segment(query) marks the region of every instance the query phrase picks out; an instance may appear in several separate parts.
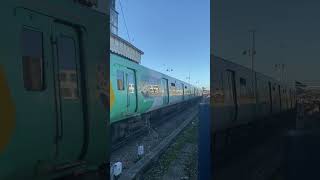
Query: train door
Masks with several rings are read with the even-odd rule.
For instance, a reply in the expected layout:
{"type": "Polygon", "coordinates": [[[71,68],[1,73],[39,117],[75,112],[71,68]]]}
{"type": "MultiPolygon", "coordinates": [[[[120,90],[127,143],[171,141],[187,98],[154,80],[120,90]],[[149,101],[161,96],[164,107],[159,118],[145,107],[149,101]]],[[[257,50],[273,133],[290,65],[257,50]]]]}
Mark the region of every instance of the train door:
{"type": "Polygon", "coordinates": [[[235,72],[230,70],[227,70],[227,91],[228,89],[227,100],[228,106],[230,107],[228,111],[229,117],[230,118],[234,121],[237,119],[238,108],[237,99],[236,87],[235,76],[235,72]]]}
{"type": "Polygon", "coordinates": [[[289,109],[289,98],[288,91],[286,88],[285,93],[286,100],[285,98],[286,104],[286,110],[289,109]]]}
{"type": "Polygon", "coordinates": [[[135,113],[137,110],[137,93],[136,82],[136,78],[135,71],[132,69],[127,68],[126,73],[127,91],[127,113],[130,114],[135,113]]]}
{"type": "Polygon", "coordinates": [[[185,90],[183,82],[181,85],[182,89],[182,100],[185,100],[185,90]]]}
{"type": "Polygon", "coordinates": [[[268,82],[269,96],[270,109],[270,113],[274,112],[273,111],[272,107],[273,109],[273,102],[272,98],[273,100],[272,95],[272,87],[271,82],[268,82]]]}
{"type": "Polygon", "coordinates": [[[280,112],[282,109],[282,102],[281,89],[279,84],[278,86],[278,91],[279,105],[280,105],[279,110],[280,112]]]}
{"type": "Polygon", "coordinates": [[[168,80],[163,78],[162,80],[161,78],[161,86],[163,89],[163,105],[165,105],[169,103],[169,95],[168,84],[168,80]]]}
{"type": "Polygon", "coordinates": [[[73,27],[55,22],[54,27],[53,51],[54,53],[54,69],[56,76],[55,82],[57,115],[57,133],[58,137],[57,148],[57,158],[59,162],[64,161],[72,162],[79,158],[84,142],[84,125],[86,119],[84,113],[85,104],[84,99],[84,80],[83,74],[81,74],[81,59],[79,35],[77,31],[73,27]]]}
{"type": "MultiPolygon", "coordinates": [[[[56,119],[58,118],[55,103],[55,90],[54,81],[55,75],[53,69],[52,44],[51,39],[52,34],[51,25],[52,18],[21,8],[17,8],[15,12],[16,19],[19,24],[19,32],[13,40],[17,44],[20,40],[20,45],[14,48],[19,48],[19,51],[13,51],[17,58],[11,62],[9,66],[16,67],[11,70],[16,76],[17,80],[12,82],[16,88],[9,89],[13,93],[19,93],[19,99],[17,99],[17,108],[23,108],[25,121],[19,122],[14,130],[18,132],[23,131],[16,138],[22,139],[19,143],[20,149],[16,150],[22,150],[27,153],[21,153],[22,157],[18,154],[15,158],[17,161],[22,160],[25,166],[25,170],[31,172],[34,166],[25,161],[25,157],[32,154],[33,159],[32,163],[39,161],[45,162],[53,160],[56,155],[56,139],[56,119]]],[[[10,132],[10,129],[5,129],[3,133],[10,132]]],[[[1,91],[6,89],[1,86],[1,91]]],[[[2,123],[6,119],[0,119],[2,123]]],[[[2,133],[1,138],[5,137],[2,133]]],[[[7,170],[11,168],[10,164],[7,170]]],[[[5,99],[10,97],[2,97],[5,99]]]]}
{"type": "Polygon", "coordinates": [[[293,107],[292,98],[292,92],[290,88],[289,93],[289,97],[290,105],[290,109],[294,108],[293,107]]]}

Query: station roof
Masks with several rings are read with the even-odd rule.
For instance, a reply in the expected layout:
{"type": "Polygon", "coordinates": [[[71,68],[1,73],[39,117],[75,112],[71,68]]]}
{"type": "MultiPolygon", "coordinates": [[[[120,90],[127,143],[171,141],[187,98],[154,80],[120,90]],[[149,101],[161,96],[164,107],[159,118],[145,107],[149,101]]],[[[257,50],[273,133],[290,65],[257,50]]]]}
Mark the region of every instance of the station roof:
{"type": "Polygon", "coordinates": [[[110,33],[110,51],[114,53],[125,57],[135,62],[140,64],[141,60],[141,56],[145,53],[133,45],[129,42],[116,35],[112,33],[110,33]]]}

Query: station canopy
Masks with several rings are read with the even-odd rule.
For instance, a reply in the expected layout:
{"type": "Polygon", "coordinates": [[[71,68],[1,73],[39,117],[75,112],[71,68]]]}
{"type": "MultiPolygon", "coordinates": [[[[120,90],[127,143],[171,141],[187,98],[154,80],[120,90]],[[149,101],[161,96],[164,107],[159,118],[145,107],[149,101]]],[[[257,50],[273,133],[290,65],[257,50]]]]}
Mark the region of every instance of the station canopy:
{"type": "Polygon", "coordinates": [[[111,32],[110,39],[110,50],[111,52],[125,57],[132,61],[133,61],[139,64],[141,63],[141,57],[144,53],[133,45],[127,41],[116,35],[112,33],[111,32]]]}

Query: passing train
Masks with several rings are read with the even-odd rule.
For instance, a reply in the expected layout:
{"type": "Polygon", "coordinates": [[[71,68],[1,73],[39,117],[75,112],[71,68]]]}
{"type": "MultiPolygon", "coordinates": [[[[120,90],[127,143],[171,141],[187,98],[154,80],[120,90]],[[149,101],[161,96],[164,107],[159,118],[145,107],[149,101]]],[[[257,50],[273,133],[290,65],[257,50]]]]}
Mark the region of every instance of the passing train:
{"type": "Polygon", "coordinates": [[[168,112],[172,107],[179,108],[177,105],[188,103],[199,100],[202,95],[201,89],[179,80],[147,68],[139,64],[129,60],[117,54],[111,53],[110,58],[110,116],[112,136],[113,141],[115,141],[128,136],[128,132],[137,130],[143,126],[146,120],[145,118],[149,118],[152,116],[157,116],[159,117],[168,112]]]}
{"type": "Polygon", "coordinates": [[[211,92],[212,116],[212,149],[216,151],[220,150],[227,146],[228,141],[233,131],[243,128],[243,131],[236,135],[237,136],[247,133],[249,126],[254,127],[260,120],[269,118],[270,117],[291,112],[295,110],[295,90],[293,86],[289,86],[274,79],[257,72],[255,72],[247,68],[223,59],[219,57],[214,56],[210,58],[212,62],[211,67],[211,92]]]}
{"type": "Polygon", "coordinates": [[[108,80],[108,69],[106,49],[109,49],[108,38],[109,19],[107,14],[92,9],[89,4],[83,4],[79,1],[59,0],[3,0],[0,7],[0,20],[3,25],[0,30],[0,98],[0,180],[20,180],[55,179],[60,177],[84,173],[93,170],[106,169],[108,156],[107,132],[108,104],[108,89],[105,85],[108,80]]]}

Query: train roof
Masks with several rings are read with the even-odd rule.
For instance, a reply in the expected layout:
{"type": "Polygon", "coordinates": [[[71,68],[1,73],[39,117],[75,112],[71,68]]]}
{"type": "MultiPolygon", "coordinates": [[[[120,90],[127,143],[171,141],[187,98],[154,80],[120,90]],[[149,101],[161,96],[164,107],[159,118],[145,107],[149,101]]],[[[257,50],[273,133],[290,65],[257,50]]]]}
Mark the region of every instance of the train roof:
{"type": "MultiPolygon", "coordinates": [[[[224,59],[224,58],[213,55],[214,57],[215,58],[216,58],[227,63],[237,65],[235,66],[240,66],[240,67],[245,69],[249,71],[253,71],[251,69],[247,67],[240,64],[238,64],[229,60],[224,59]]],[[[279,81],[272,77],[264,74],[260,72],[254,71],[258,76],[262,76],[273,81],[274,82],[276,82],[278,84],[283,84],[287,86],[291,86],[287,83],[284,83],[279,81]]]]}
{"type": "Polygon", "coordinates": [[[179,81],[184,83],[184,85],[186,85],[194,87],[198,89],[202,89],[201,88],[194,85],[190,84],[186,82],[170,76],[166,74],[159,72],[150,68],[144,66],[140,64],[138,64],[132,61],[125,57],[115,53],[111,52],[111,54],[115,55],[113,56],[118,56],[120,58],[127,64],[131,66],[139,66],[144,68],[150,71],[152,71],[162,75],[163,76],[167,77],[168,78],[175,79],[173,80],[179,81]]]}
{"type": "MultiPolygon", "coordinates": [[[[84,2],[61,0],[47,0],[43,1],[37,0],[38,1],[22,0],[14,0],[10,1],[4,1],[0,7],[2,14],[0,18],[9,22],[14,21],[7,18],[14,18],[10,15],[14,9],[14,13],[26,12],[33,13],[32,16],[47,17],[53,18],[58,21],[62,21],[68,23],[72,23],[72,25],[81,27],[85,27],[85,31],[95,31],[96,33],[104,31],[106,30],[102,28],[108,25],[109,13],[103,13],[102,11],[88,5],[84,2]],[[59,11],[56,10],[59,9],[59,11]]],[[[106,37],[101,37],[101,39],[106,39],[106,37]]],[[[104,34],[107,36],[107,33],[104,34]]]]}

